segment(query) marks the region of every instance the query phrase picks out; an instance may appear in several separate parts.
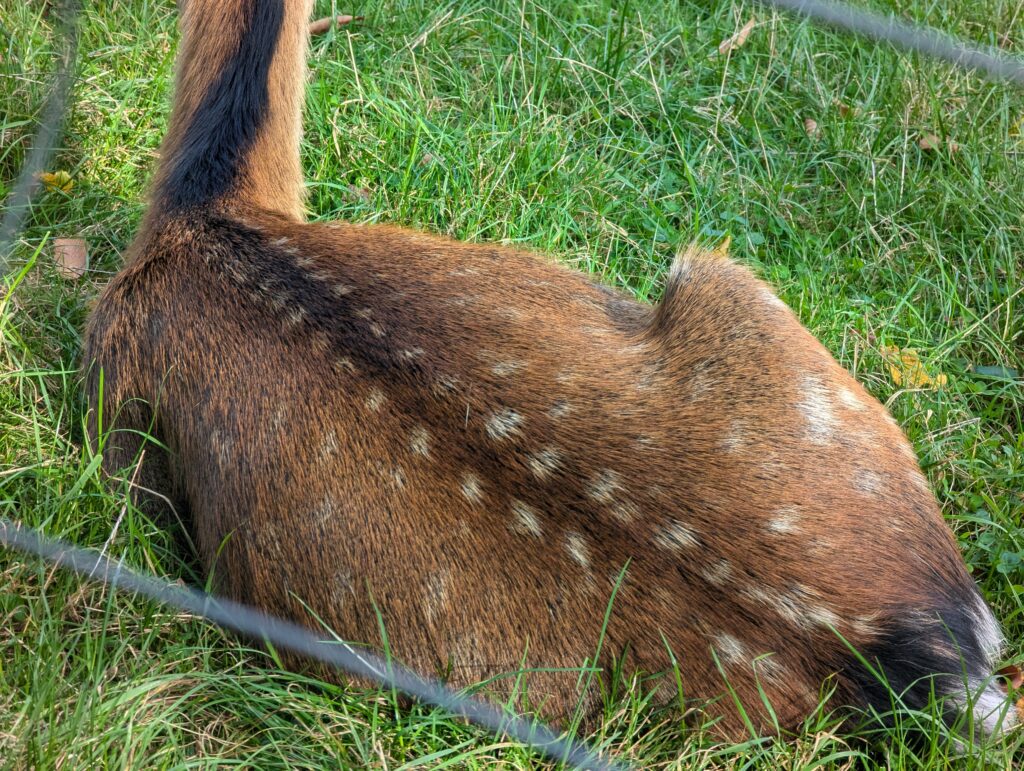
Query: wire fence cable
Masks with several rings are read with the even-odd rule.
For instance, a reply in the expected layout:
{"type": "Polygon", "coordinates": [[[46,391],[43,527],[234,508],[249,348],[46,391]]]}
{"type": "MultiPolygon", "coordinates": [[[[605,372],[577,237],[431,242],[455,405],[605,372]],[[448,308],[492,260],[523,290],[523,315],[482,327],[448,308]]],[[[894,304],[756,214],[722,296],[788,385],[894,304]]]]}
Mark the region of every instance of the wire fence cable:
{"type": "Polygon", "coordinates": [[[294,623],[264,613],[249,606],[140,573],[95,551],[79,548],[64,541],[43,536],[33,529],[22,527],[4,517],[0,517],[0,543],[16,551],[36,556],[48,563],[62,566],[85,578],[142,595],[160,603],[180,609],[255,640],[268,642],[280,649],[290,651],[356,676],[370,679],[464,718],[499,735],[504,734],[537,750],[551,759],[568,763],[577,768],[599,771],[625,771],[626,766],[603,760],[582,743],[558,736],[545,725],[506,713],[488,703],[462,695],[438,682],[425,679],[410,670],[336,638],[325,639],[294,623]]]}
{"type": "Polygon", "coordinates": [[[902,21],[893,16],[885,16],[856,8],[846,3],[823,0],[757,0],[762,4],[807,17],[821,24],[865,37],[875,41],[886,42],[898,48],[919,53],[948,62],[962,69],[980,71],[990,79],[1007,81],[1024,88],[1024,62],[1017,58],[1009,56],[994,48],[982,48],[935,29],[902,21]]]}

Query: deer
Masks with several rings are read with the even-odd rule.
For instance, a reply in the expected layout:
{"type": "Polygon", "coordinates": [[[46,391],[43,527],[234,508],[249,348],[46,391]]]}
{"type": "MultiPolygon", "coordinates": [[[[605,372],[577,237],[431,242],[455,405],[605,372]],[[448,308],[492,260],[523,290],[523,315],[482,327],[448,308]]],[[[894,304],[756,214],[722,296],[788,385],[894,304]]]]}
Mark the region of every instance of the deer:
{"type": "Polygon", "coordinates": [[[828,691],[830,704],[857,712],[891,712],[894,695],[913,709],[940,695],[948,721],[969,721],[984,735],[998,735],[1020,721],[996,675],[1003,644],[1000,627],[970,575],[907,438],[885,408],[842,367],[767,284],[733,260],[695,247],[682,250],[670,268],[661,301],[652,307],[543,255],[492,244],[466,243],[397,226],[306,221],[299,150],[311,0],[191,0],[183,6],[173,109],[144,216],[120,270],[102,290],[86,323],[83,364],[89,441],[114,480],[131,468],[140,505],[169,506],[187,518],[202,567],[220,592],[274,614],[380,649],[425,675],[441,674],[459,688],[486,680],[493,697],[525,691],[523,706],[555,722],[599,713],[600,694],[579,677],[581,666],[645,674],[661,701],[697,705],[723,739],[797,729],[828,691]]]}

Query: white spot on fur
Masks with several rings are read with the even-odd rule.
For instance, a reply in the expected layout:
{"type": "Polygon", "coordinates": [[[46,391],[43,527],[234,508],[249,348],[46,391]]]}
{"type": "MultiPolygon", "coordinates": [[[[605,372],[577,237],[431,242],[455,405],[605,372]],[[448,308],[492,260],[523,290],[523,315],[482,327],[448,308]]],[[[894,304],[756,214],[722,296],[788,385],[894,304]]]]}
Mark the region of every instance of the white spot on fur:
{"type": "Polygon", "coordinates": [[[589,497],[599,502],[607,504],[613,501],[615,492],[622,489],[620,481],[620,477],[616,472],[609,470],[605,470],[592,479],[587,491],[589,497]]]}
{"type": "Polygon", "coordinates": [[[209,444],[216,460],[221,467],[227,467],[231,465],[234,442],[229,436],[225,436],[219,429],[215,428],[209,433],[209,444]]]}
{"type": "Polygon", "coordinates": [[[422,348],[416,347],[403,350],[400,355],[402,359],[407,362],[413,361],[423,355],[424,352],[422,348]]]}
{"type": "Polygon", "coordinates": [[[698,545],[697,537],[693,530],[677,520],[673,520],[670,524],[663,528],[655,535],[654,540],[657,545],[665,549],[673,551],[692,548],[698,545]]]}
{"type": "Polygon", "coordinates": [[[566,548],[572,559],[585,568],[590,568],[590,559],[589,550],[585,539],[581,534],[574,532],[569,532],[566,537],[566,548]]]}
{"type": "Polygon", "coordinates": [[[311,520],[318,524],[322,524],[336,515],[338,509],[337,504],[333,497],[328,495],[316,506],[310,514],[311,520]]]}
{"type": "Polygon", "coordinates": [[[571,411],[571,407],[566,400],[559,399],[554,402],[548,411],[548,416],[555,420],[563,419],[571,411]]]}
{"type": "Polygon", "coordinates": [[[525,420],[520,414],[509,408],[506,408],[491,415],[486,424],[486,431],[491,438],[497,440],[503,440],[520,433],[520,427],[525,420]]]}
{"type": "Polygon", "coordinates": [[[610,510],[615,519],[624,524],[629,524],[635,521],[640,515],[640,511],[636,504],[628,500],[622,500],[611,506],[610,510]]]}
{"type": "Polygon", "coordinates": [[[808,439],[813,443],[821,445],[827,444],[833,440],[839,424],[835,414],[829,392],[817,377],[805,376],[800,383],[800,390],[801,398],[797,405],[798,410],[802,413],[807,423],[806,432],[808,439]]]}
{"type": "Polygon", "coordinates": [[[812,602],[812,593],[805,587],[797,586],[788,591],[783,592],[767,586],[748,586],[741,591],[741,595],[753,603],[773,610],[788,621],[805,630],[813,631],[820,627],[838,628],[841,620],[833,611],[819,604],[812,602]]]}
{"type": "Polygon", "coordinates": [[[534,510],[525,503],[517,499],[513,499],[511,504],[513,516],[512,529],[517,532],[537,536],[541,535],[542,529],[538,518],[534,510]]]}
{"type": "Polygon", "coordinates": [[[460,487],[463,496],[472,503],[479,503],[482,498],[482,488],[480,479],[475,474],[466,472],[463,476],[460,487]]]}
{"type": "Polygon", "coordinates": [[[550,447],[527,457],[527,462],[532,472],[537,479],[543,481],[558,470],[560,466],[560,453],[555,449],[550,447]]]}
{"type": "Polygon", "coordinates": [[[778,654],[764,654],[754,659],[753,666],[756,676],[762,684],[766,682],[778,685],[792,682],[779,658],[778,654]]]}
{"type": "Polygon", "coordinates": [[[731,564],[726,559],[721,559],[716,562],[701,569],[701,575],[710,583],[715,586],[721,587],[731,580],[733,573],[731,564]]]}
{"type": "Polygon", "coordinates": [[[867,406],[854,391],[846,387],[840,387],[837,391],[837,395],[840,402],[845,408],[855,411],[863,411],[867,410],[867,406]]]}
{"type": "MultiPolygon", "coordinates": [[[[297,258],[295,262],[297,266],[304,269],[308,269],[314,266],[314,260],[308,257],[305,256],[297,258]]],[[[294,248],[287,248],[283,251],[290,255],[298,254],[298,250],[294,248]]]]}
{"type": "Polygon", "coordinates": [[[410,435],[410,448],[413,453],[426,457],[430,457],[430,448],[431,438],[427,429],[422,426],[417,426],[412,431],[410,435]]]}
{"type": "Polygon", "coordinates": [[[501,308],[497,308],[493,310],[494,315],[514,322],[522,320],[525,314],[517,308],[510,306],[506,306],[501,308]]]}
{"type": "Polygon", "coordinates": [[[271,243],[275,246],[281,246],[289,241],[289,237],[281,237],[274,239],[271,243]]]}
{"type": "Polygon", "coordinates": [[[310,277],[317,281],[324,283],[330,282],[333,278],[333,276],[326,272],[322,271],[313,271],[309,273],[310,277]]]}
{"type": "Polygon", "coordinates": [[[787,534],[795,532],[798,530],[799,513],[796,507],[788,506],[777,510],[769,521],[767,525],[768,530],[774,533],[781,534],[787,534]]]}
{"type": "Polygon", "coordinates": [[[366,320],[370,319],[372,316],[372,309],[367,307],[363,307],[355,311],[355,315],[360,318],[366,320]]]}
{"type": "Polygon", "coordinates": [[[699,401],[711,392],[718,383],[709,371],[705,368],[701,368],[693,372],[685,382],[686,394],[690,401],[699,401]]]}
{"type": "Polygon", "coordinates": [[[441,375],[435,381],[432,388],[434,394],[440,398],[447,398],[453,395],[458,389],[460,381],[457,377],[445,375],[441,375]]]}
{"type": "Polygon", "coordinates": [[[724,632],[713,635],[713,646],[720,660],[724,663],[733,665],[743,663],[746,659],[746,651],[745,647],[741,641],[735,637],[727,633],[724,632]]]}
{"type": "Polygon", "coordinates": [[[353,287],[342,283],[337,283],[332,286],[331,290],[334,295],[338,297],[343,297],[353,292],[353,287]]]}
{"type": "Polygon", "coordinates": [[[391,477],[394,484],[397,488],[404,488],[406,482],[406,478],[404,470],[401,466],[395,466],[391,472],[391,477]]]}
{"type": "Polygon", "coordinates": [[[371,333],[380,338],[384,337],[386,333],[383,326],[376,322],[372,322],[369,326],[371,333]]]}
{"type": "Polygon", "coordinates": [[[334,367],[337,372],[347,374],[355,374],[357,370],[352,360],[347,357],[342,357],[334,361],[334,367]]]}
{"type": "Polygon", "coordinates": [[[727,452],[734,453],[743,449],[748,445],[747,428],[743,421],[733,420],[730,424],[728,431],[720,443],[722,448],[727,452]]]}
{"type": "Polygon", "coordinates": [[[508,361],[495,364],[491,369],[492,373],[499,377],[507,377],[513,375],[517,372],[525,367],[523,363],[515,361],[508,361]]]}
{"type": "Polygon", "coordinates": [[[774,611],[787,620],[802,628],[807,628],[807,621],[801,607],[792,597],[766,586],[750,586],[741,590],[741,595],[754,604],[774,611]]]}
{"type": "Polygon", "coordinates": [[[654,438],[646,434],[641,434],[636,437],[635,444],[638,449],[643,450],[649,450],[657,444],[654,438]]]}
{"type": "Polygon", "coordinates": [[[339,447],[337,435],[335,431],[331,430],[325,436],[320,449],[321,457],[326,459],[337,454],[339,447]]]}
{"type": "Polygon", "coordinates": [[[427,621],[432,621],[439,615],[443,614],[446,610],[449,602],[449,590],[452,583],[450,572],[446,569],[440,569],[428,577],[424,591],[427,621]]]}
{"type": "Polygon", "coordinates": [[[840,624],[840,619],[832,610],[820,605],[807,605],[806,610],[808,618],[811,622],[820,626],[836,629],[838,629],[840,624]]]}
{"type": "Polygon", "coordinates": [[[306,311],[302,308],[293,308],[288,316],[288,320],[289,326],[294,327],[300,325],[305,321],[307,316],[306,311]]]}
{"type": "Polygon", "coordinates": [[[882,492],[884,483],[881,474],[869,469],[856,469],[853,474],[852,482],[854,489],[861,493],[868,495],[875,495],[882,492]]]}
{"type": "Polygon", "coordinates": [[[377,387],[372,387],[369,391],[366,400],[366,407],[373,412],[378,412],[387,401],[386,397],[381,389],[377,387]]]}

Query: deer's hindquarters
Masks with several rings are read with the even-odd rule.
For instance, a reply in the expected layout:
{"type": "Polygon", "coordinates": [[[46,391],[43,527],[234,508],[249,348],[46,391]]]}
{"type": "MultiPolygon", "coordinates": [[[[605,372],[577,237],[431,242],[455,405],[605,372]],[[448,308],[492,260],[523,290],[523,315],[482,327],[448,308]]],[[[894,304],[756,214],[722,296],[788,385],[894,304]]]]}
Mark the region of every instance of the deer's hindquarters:
{"type": "MultiPolygon", "coordinates": [[[[382,644],[380,620],[395,656],[464,684],[525,668],[550,670],[529,676],[531,700],[551,715],[568,715],[580,699],[578,674],[549,671],[577,667],[595,654],[609,603],[601,664],[628,651],[627,667],[655,674],[676,660],[686,698],[716,700],[729,686],[762,728],[771,725],[759,694],[766,693],[784,727],[795,727],[818,702],[822,682],[834,675],[841,702],[888,711],[892,701],[878,674],[913,707],[925,703],[932,683],[960,704],[989,678],[999,645],[999,630],[969,577],[906,441],[885,410],[842,370],[764,285],[730,262],[689,254],[678,261],[663,303],[651,311],[555,265],[511,251],[464,245],[396,229],[297,225],[253,213],[171,225],[143,247],[145,266],[127,270],[108,289],[91,326],[89,354],[110,371],[108,397],[160,401],[156,429],[171,450],[176,484],[189,503],[203,557],[225,591],[272,611],[308,620],[310,609],[343,638],[382,644]],[[136,336],[128,351],[111,342],[114,325],[136,336]]],[[[742,734],[744,724],[728,699],[710,705],[727,733],[742,734]]],[[[985,690],[977,708],[994,707],[993,690],[985,690]]],[[[977,713],[990,728],[997,718],[977,713]]]]}
{"type": "Polygon", "coordinates": [[[674,266],[663,303],[652,310],[548,262],[508,250],[461,244],[400,229],[302,225],[298,139],[308,2],[276,0],[189,0],[185,7],[174,110],[146,219],[123,269],[105,290],[90,319],[85,342],[92,432],[112,473],[146,457],[139,485],[192,519],[197,545],[217,587],[270,611],[331,628],[343,638],[383,645],[427,674],[446,674],[459,684],[488,679],[505,694],[528,684],[530,702],[552,716],[569,716],[580,700],[592,713],[595,690],[580,695],[578,668],[600,649],[600,666],[627,654],[626,669],[659,674],[675,664],[685,699],[709,700],[724,732],[739,736],[746,729],[726,686],[761,729],[773,725],[763,694],[783,727],[795,727],[817,705],[822,682],[833,677],[839,702],[887,711],[893,702],[879,677],[917,707],[933,685],[958,708],[979,688],[975,712],[987,730],[995,728],[1002,699],[986,684],[999,648],[999,630],[969,577],[905,439],[888,415],[822,348],[766,286],[727,261],[686,254],[674,266]],[[524,680],[499,675],[527,668],[524,680]]]}

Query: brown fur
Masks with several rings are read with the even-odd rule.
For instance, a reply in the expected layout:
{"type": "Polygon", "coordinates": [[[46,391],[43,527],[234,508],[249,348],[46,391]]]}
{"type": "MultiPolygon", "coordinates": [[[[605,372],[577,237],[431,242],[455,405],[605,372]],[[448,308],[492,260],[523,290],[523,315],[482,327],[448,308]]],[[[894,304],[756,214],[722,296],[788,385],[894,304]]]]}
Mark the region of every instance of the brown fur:
{"type": "MultiPolygon", "coordinates": [[[[840,703],[866,703],[843,638],[868,650],[908,623],[943,643],[935,616],[949,604],[984,609],[905,438],[883,407],[852,379],[758,279],[728,260],[688,252],[679,258],[660,306],[650,309],[550,261],[510,249],[461,243],[393,227],[302,223],[297,147],[306,8],[288,1],[268,85],[270,109],[230,194],[184,210],[161,210],[159,197],[194,117],[231,50],[215,32],[243,30],[256,1],[189,0],[185,19],[176,108],[150,212],[122,270],[100,297],[87,330],[91,434],[104,442],[104,464],[112,473],[131,465],[144,443],[134,431],[152,430],[170,454],[147,445],[144,485],[154,485],[191,516],[202,561],[228,595],[315,626],[308,607],[343,638],[382,645],[378,613],[394,656],[425,673],[447,673],[460,685],[525,668],[578,668],[595,653],[618,575],[627,569],[614,600],[599,664],[625,654],[628,670],[665,673],[674,655],[687,699],[709,700],[723,735],[740,736],[744,725],[724,691],[726,678],[761,731],[771,726],[758,692],[763,687],[783,727],[794,728],[817,704],[822,682],[835,675],[840,703]]],[[[529,698],[548,716],[565,717],[582,698],[592,712],[595,692],[580,695],[575,672],[529,675],[529,698]]],[[[495,690],[507,694],[514,680],[500,680],[495,690]]]]}

